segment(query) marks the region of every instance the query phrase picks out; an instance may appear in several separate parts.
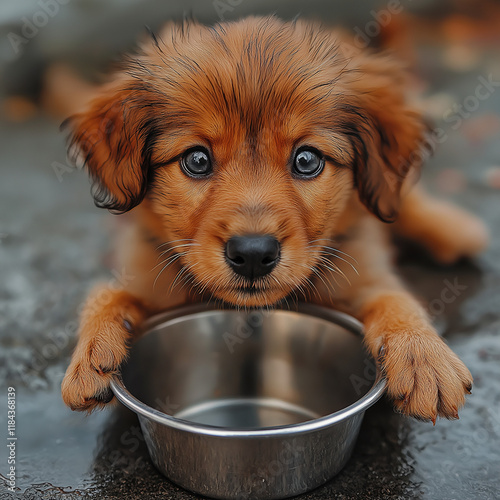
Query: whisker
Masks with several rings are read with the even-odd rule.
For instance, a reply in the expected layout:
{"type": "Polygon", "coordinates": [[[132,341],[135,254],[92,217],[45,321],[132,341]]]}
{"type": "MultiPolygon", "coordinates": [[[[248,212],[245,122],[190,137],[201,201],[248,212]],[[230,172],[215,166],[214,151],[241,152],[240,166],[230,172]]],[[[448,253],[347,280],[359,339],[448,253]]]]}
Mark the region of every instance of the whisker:
{"type": "Polygon", "coordinates": [[[173,240],[162,243],[155,248],[158,249],[164,247],[162,246],[170,245],[174,243],[176,243],[184,241],[196,241],[193,239],[176,239],[178,240],[173,240]]]}
{"type": "Polygon", "coordinates": [[[342,261],[349,265],[358,276],[359,276],[359,273],[356,267],[352,264],[346,260],[341,257],[340,257],[337,255],[332,255],[334,258],[342,261]]]}
{"type": "Polygon", "coordinates": [[[174,289],[177,282],[182,275],[186,272],[187,268],[187,266],[182,266],[178,273],[176,275],[169,289],[169,290],[171,293],[174,289]]]}
{"type": "Polygon", "coordinates": [[[162,255],[170,251],[174,250],[178,248],[190,246],[190,247],[195,246],[200,246],[200,244],[198,243],[183,243],[185,244],[181,244],[171,247],[168,248],[168,249],[161,252],[160,255],[162,255]]]}
{"type": "Polygon", "coordinates": [[[187,251],[183,252],[181,252],[175,253],[175,254],[168,257],[153,267],[150,272],[154,271],[156,268],[164,264],[170,260],[170,259],[174,259],[174,261],[177,256],[183,256],[187,254],[187,251]]]}
{"type": "MultiPolygon", "coordinates": [[[[322,266],[325,267],[335,274],[335,273],[341,275],[352,287],[352,284],[349,279],[341,269],[329,260],[324,260],[320,260],[322,266]],[[327,264],[329,264],[334,267],[331,267],[327,264]]],[[[335,282],[340,286],[337,281],[335,282]]]]}
{"type": "MultiPolygon", "coordinates": [[[[186,253],[179,253],[172,256],[170,257],[166,260],[170,260],[160,271],[156,277],[153,284],[153,289],[154,289],[158,280],[160,276],[167,267],[168,267],[174,262],[183,256],[186,253]]],[[[159,266],[154,266],[157,267],[159,266]]]]}
{"type": "MultiPolygon", "coordinates": [[[[326,245],[307,245],[310,246],[319,246],[323,248],[327,248],[333,250],[350,258],[357,263],[358,263],[356,259],[354,257],[347,253],[335,247],[331,247],[326,245]]],[[[312,240],[312,241],[308,243],[311,243],[322,241],[326,241],[331,242],[334,240],[331,238],[322,238],[320,239],[312,240]]]]}
{"type": "Polygon", "coordinates": [[[355,264],[359,264],[359,262],[352,256],[351,255],[336,248],[324,245],[308,245],[308,248],[320,248],[325,251],[327,250],[330,252],[334,252],[345,256],[353,260],[355,264]]]}
{"type": "MultiPolygon", "coordinates": [[[[322,275],[321,274],[317,269],[313,267],[312,270],[319,278],[323,283],[325,286],[325,287],[329,293],[329,298],[332,298],[330,288],[324,280],[322,275]]],[[[330,284],[331,286],[331,283],[330,284]]]]}
{"type": "MultiPolygon", "coordinates": [[[[312,286],[312,292],[313,292],[315,297],[317,297],[320,302],[321,300],[321,295],[316,285],[312,280],[308,279],[312,286]]],[[[313,270],[311,267],[311,271],[313,271],[313,270]]]]}
{"type": "Polygon", "coordinates": [[[185,286],[191,285],[192,288],[194,288],[196,280],[196,278],[188,271],[182,279],[182,283],[179,292],[183,290],[185,286]]]}
{"type": "MultiPolygon", "coordinates": [[[[318,245],[317,246],[313,245],[309,247],[316,247],[321,248],[324,255],[328,255],[344,262],[352,268],[355,273],[359,276],[359,273],[357,269],[352,263],[340,256],[335,253],[332,252],[332,250],[336,250],[329,247],[325,247],[318,245]]],[[[349,256],[350,257],[354,260],[355,260],[353,257],[349,256]]]]}
{"type": "MultiPolygon", "coordinates": [[[[305,297],[307,297],[306,291],[307,290],[307,292],[311,292],[319,299],[317,300],[321,300],[321,296],[314,282],[307,276],[302,280],[307,281],[307,284],[308,282],[310,288],[306,289],[305,291],[303,287],[302,286],[302,281],[297,284],[296,287],[297,288],[302,292],[305,297]]],[[[306,268],[309,272],[313,272],[313,268],[312,267],[303,265],[302,267],[306,268]]],[[[310,299],[310,294],[309,297],[310,299]]]]}

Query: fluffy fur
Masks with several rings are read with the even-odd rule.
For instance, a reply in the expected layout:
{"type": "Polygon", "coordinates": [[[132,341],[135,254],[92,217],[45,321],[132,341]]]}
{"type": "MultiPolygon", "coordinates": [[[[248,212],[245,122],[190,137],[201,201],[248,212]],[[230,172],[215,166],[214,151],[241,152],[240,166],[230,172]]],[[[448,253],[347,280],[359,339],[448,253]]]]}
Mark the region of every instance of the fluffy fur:
{"type": "Polygon", "coordinates": [[[473,379],[465,366],[436,333],[420,304],[406,290],[392,270],[388,240],[389,228],[426,246],[437,259],[448,262],[477,253],[486,245],[487,233],[481,222],[457,208],[431,199],[417,187],[402,195],[419,173],[418,152],[426,131],[421,115],[407,102],[405,76],[398,64],[386,56],[357,50],[344,35],[304,21],[289,23],[272,18],[250,18],[209,28],[193,22],[167,25],[158,37],[153,36],[86,108],[69,119],[72,152],[84,161],[92,178],[96,204],[117,213],[129,211],[132,222],[118,247],[121,264],[133,278],[124,290],[96,290],[90,296],[82,318],[78,344],[62,385],[63,400],[73,409],[89,411],[110,401],[109,380],[125,357],[136,325],[153,312],[190,302],[211,299],[242,307],[265,307],[302,299],[347,311],[365,322],[367,348],[384,363],[389,392],[400,412],[435,422],[437,416],[457,418],[473,379]],[[250,283],[232,271],[224,259],[224,245],[232,236],[256,233],[274,235],[281,243],[281,258],[272,273],[250,283]],[[294,153],[301,145],[318,149],[326,160],[324,171],[314,179],[295,178],[290,169],[294,153]],[[184,151],[202,145],[209,151],[215,168],[211,177],[200,179],[189,178],[179,166],[184,151]]]}

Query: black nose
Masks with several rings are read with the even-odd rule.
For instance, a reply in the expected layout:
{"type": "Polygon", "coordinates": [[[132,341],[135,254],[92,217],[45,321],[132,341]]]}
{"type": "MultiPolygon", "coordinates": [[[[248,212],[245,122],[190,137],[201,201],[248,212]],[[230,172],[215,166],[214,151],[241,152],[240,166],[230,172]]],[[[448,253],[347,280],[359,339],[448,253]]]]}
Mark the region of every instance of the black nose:
{"type": "Polygon", "coordinates": [[[250,235],[248,236],[235,236],[228,240],[225,253],[227,262],[235,272],[249,279],[253,279],[264,276],[272,271],[276,265],[278,261],[280,253],[280,244],[278,240],[272,236],[268,235],[250,235]]]}

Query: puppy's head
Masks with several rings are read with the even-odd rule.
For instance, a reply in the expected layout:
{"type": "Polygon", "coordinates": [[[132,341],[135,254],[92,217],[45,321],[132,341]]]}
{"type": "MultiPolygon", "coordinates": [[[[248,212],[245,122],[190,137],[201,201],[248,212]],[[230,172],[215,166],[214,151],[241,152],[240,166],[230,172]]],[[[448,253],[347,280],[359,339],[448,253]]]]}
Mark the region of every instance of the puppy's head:
{"type": "Polygon", "coordinates": [[[250,19],[209,28],[196,24],[168,26],[161,35],[142,47],[142,53],[129,61],[128,68],[93,101],[86,112],[72,117],[72,143],[82,156],[94,181],[94,194],[97,205],[120,213],[140,205],[159,221],[159,238],[177,248],[179,260],[196,285],[229,303],[251,306],[272,305],[296,289],[307,288],[312,273],[321,265],[322,245],[335,236],[343,212],[355,196],[375,215],[386,222],[396,219],[401,187],[410,169],[419,167],[410,160],[419,143],[424,129],[420,116],[405,103],[403,77],[397,65],[384,57],[359,53],[320,27],[306,23],[284,23],[274,18],[250,19]]]}

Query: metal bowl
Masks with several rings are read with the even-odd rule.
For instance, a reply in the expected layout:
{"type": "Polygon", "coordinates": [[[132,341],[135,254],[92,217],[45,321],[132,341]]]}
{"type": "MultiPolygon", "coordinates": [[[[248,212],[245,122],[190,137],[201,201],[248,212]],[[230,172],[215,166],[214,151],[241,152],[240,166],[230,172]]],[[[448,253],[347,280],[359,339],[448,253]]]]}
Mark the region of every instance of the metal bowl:
{"type": "Polygon", "coordinates": [[[385,389],[385,381],[373,359],[364,350],[361,337],[362,325],[352,317],[321,307],[303,304],[297,312],[279,310],[271,312],[263,311],[210,310],[206,305],[198,305],[164,313],[147,321],[143,327],[144,334],[132,347],[129,359],[112,383],[114,394],[126,406],[137,413],[150,455],[157,468],[175,483],[198,494],[221,499],[280,499],[300,494],[323,484],[339,472],[351,455],[365,411],[381,397],[385,389]]]}

